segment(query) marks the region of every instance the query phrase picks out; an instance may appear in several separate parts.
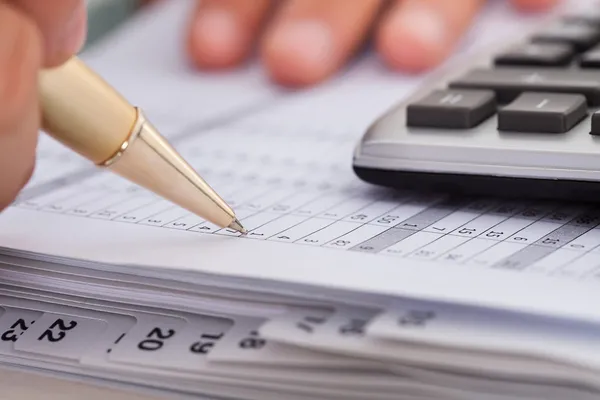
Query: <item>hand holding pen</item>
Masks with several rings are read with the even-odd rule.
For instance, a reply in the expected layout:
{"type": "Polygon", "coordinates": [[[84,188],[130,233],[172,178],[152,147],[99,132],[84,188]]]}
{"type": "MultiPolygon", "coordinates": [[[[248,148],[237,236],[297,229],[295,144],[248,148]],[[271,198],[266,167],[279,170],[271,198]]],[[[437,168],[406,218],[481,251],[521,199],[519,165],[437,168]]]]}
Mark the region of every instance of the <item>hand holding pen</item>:
{"type": "Polygon", "coordinates": [[[0,158],[0,207],[5,208],[12,203],[20,190],[28,181],[34,166],[37,132],[41,130],[99,167],[109,170],[220,227],[245,232],[235,213],[178,153],[155,128],[140,108],[132,104],[74,55],[83,44],[86,29],[85,5],[82,1],[68,0],[48,2],[33,0],[19,0],[7,3],[0,2],[0,102],[0,149],[4,154],[0,158]]]}
{"type": "MultiPolygon", "coordinates": [[[[275,81],[284,85],[301,86],[316,84],[332,76],[344,66],[365,40],[372,39],[383,61],[391,68],[399,71],[420,72],[436,66],[450,54],[486,0],[358,0],[354,1],[342,0],[201,0],[190,20],[186,45],[190,59],[201,69],[214,69],[234,67],[244,62],[257,47],[265,66],[275,81]]],[[[62,65],[81,49],[86,37],[86,8],[83,0],[0,0],[0,127],[0,211],[11,204],[30,177],[34,167],[37,135],[42,125],[43,103],[47,106],[57,103],[53,96],[39,98],[38,83],[40,71],[62,65]]],[[[122,110],[122,126],[107,133],[114,141],[103,143],[114,147],[129,143],[124,135],[136,133],[120,129],[140,119],[132,107],[125,105],[114,109],[122,110]]],[[[221,209],[210,215],[223,223],[230,221],[235,230],[243,230],[232,211],[214,193],[207,197],[221,209]]],[[[561,0],[508,0],[519,10],[532,11],[546,10],[561,0]]],[[[75,60],[67,69],[84,81],[88,79],[84,66],[80,68],[75,60]]],[[[98,164],[106,164],[110,159],[83,149],[86,156],[98,164]]],[[[53,114],[62,121],[69,106],[57,106],[53,114]]],[[[187,166],[182,166],[198,187],[203,185],[187,166]]],[[[75,131],[60,127],[64,138],[75,131]]],[[[57,74],[58,81],[71,82],[70,78],[57,74]]],[[[88,136],[94,139],[100,137],[90,128],[88,136]]],[[[116,103],[126,103],[115,94],[116,103]]],[[[41,85],[53,92],[53,85],[41,85]]],[[[67,140],[79,142],[78,137],[67,140]]],[[[195,211],[196,205],[187,205],[195,211]]],[[[206,194],[210,188],[202,188],[206,194]]]]}

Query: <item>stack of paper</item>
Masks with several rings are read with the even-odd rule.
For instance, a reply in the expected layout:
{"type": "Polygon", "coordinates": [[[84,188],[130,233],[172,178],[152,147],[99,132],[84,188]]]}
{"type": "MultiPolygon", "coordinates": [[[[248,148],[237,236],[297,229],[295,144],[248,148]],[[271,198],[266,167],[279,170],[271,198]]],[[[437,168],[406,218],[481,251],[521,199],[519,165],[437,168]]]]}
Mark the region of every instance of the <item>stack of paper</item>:
{"type": "MultiPolygon", "coordinates": [[[[219,193],[231,204],[251,232],[244,237],[217,227],[113,175],[100,171],[43,135],[36,173],[19,200],[0,216],[0,363],[3,368],[110,387],[160,398],[309,399],[491,399],[600,399],[600,210],[587,205],[540,202],[510,202],[485,198],[449,198],[440,194],[389,191],[360,182],[351,171],[352,150],[369,123],[428,78],[406,77],[386,70],[374,56],[367,55],[333,81],[307,91],[291,93],[268,83],[258,62],[218,75],[194,71],[186,62],[181,29],[192,2],[173,1],[156,4],[83,57],[146,114],[219,193]]],[[[516,16],[506,2],[490,2],[456,57],[494,45],[500,32],[525,30],[539,21],[536,16],[516,16]]],[[[591,5],[586,0],[565,2],[566,9],[591,5]]]]}

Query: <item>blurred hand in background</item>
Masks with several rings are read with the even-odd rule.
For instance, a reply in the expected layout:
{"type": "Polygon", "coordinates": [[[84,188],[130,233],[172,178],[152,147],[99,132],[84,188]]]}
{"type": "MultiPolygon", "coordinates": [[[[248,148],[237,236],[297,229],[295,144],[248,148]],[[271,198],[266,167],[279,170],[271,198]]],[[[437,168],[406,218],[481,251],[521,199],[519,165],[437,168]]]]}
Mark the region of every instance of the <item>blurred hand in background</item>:
{"type": "MultiPolygon", "coordinates": [[[[290,86],[304,86],[318,83],[335,74],[367,39],[371,39],[385,63],[393,69],[411,73],[421,72],[437,65],[448,57],[486,0],[216,0],[200,0],[189,25],[187,48],[191,59],[201,69],[217,69],[233,67],[243,62],[253,51],[258,50],[268,72],[279,83],[290,86]]],[[[512,2],[517,12],[537,12],[547,10],[561,0],[503,0],[512,2]]]]}

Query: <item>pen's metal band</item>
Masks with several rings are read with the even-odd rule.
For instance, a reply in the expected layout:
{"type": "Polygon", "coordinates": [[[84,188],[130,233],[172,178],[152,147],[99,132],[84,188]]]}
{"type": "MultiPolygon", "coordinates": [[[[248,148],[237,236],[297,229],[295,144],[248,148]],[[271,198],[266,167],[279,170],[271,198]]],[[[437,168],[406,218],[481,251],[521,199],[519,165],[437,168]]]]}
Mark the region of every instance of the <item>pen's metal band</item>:
{"type": "Polygon", "coordinates": [[[105,161],[99,164],[99,166],[104,167],[108,167],[114,164],[124,153],[133,143],[138,137],[142,131],[145,123],[146,119],[141,109],[135,106],[136,114],[136,120],[133,126],[129,135],[121,145],[116,153],[109,158],[105,161]]]}

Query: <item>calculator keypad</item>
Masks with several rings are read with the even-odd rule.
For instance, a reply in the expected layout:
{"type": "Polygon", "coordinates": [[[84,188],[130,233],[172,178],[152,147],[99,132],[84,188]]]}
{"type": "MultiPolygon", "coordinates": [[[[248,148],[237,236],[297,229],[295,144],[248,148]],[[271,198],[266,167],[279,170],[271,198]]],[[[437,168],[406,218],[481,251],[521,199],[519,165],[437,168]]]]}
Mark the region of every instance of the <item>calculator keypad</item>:
{"type": "MultiPolygon", "coordinates": [[[[600,73],[595,69],[600,69],[600,12],[587,15],[570,15],[563,18],[559,24],[532,34],[524,41],[492,56],[492,66],[475,68],[452,80],[447,84],[448,90],[437,90],[407,106],[406,127],[423,127],[447,129],[473,129],[497,112],[489,109],[489,103],[464,107],[467,103],[455,105],[443,104],[444,94],[453,91],[485,92],[491,90],[494,94],[494,102],[499,105],[497,129],[501,131],[552,133],[566,133],[588,116],[587,107],[600,107],[600,73]]],[[[591,133],[597,136],[600,126],[595,126],[591,133]]]]}
{"type": "MultiPolygon", "coordinates": [[[[408,105],[406,111],[406,127],[452,128],[467,129],[476,128],[494,114],[498,114],[496,129],[500,132],[507,131],[549,133],[566,133],[586,119],[592,108],[600,107],[600,11],[583,15],[569,15],[561,19],[559,24],[532,34],[524,41],[492,55],[491,66],[474,68],[447,82],[448,91],[438,90],[408,105]],[[493,91],[497,110],[490,110],[487,103],[483,110],[474,106],[458,109],[439,104],[445,93],[451,91],[493,91]]],[[[595,114],[590,123],[594,126],[585,130],[594,135],[600,135],[600,118],[595,114]]]]}

